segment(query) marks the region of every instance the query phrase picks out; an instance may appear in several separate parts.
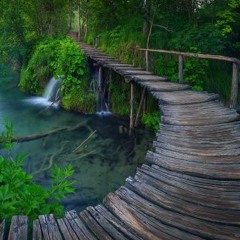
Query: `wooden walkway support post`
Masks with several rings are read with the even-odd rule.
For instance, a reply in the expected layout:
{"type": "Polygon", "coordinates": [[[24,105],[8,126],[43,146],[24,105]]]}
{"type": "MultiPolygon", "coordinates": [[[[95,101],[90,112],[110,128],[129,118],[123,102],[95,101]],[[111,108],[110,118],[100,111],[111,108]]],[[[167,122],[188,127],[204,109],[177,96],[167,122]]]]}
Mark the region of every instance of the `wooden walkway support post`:
{"type": "Polygon", "coordinates": [[[98,73],[98,88],[99,92],[102,92],[102,66],[99,66],[98,73]]]}
{"type": "Polygon", "coordinates": [[[183,59],[183,55],[179,55],[178,58],[179,62],[178,69],[179,67],[178,76],[179,83],[181,83],[182,85],[183,81],[183,66],[184,60],[183,59]]]}
{"type": "Polygon", "coordinates": [[[111,97],[111,91],[112,77],[112,71],[113,70],[109,69],[109,73],[108,86],[108,105],[110,109],[111,97]]]}
{"type": "Polygon", "coordinates": [[[103,107],[103,96],[102,81],[102,67],[103,66],[99,65],[98,74],[98,87],[99,101],[100,101],[98,107],[99,109],[97,110],[102,111],[103,107]]]}
{"type": "Polygon", "coordinates": [[[133,129],[134,127],[134,96],[135,92],[134,89],[134,85],[135,84],[131,83],[131,91],[130,106],[130,129],[133,129]]]}
{"type": "Polygon", "coordinates": [[[237,63],[233,62],[232,80],[231,91],[230,108],[236,108],[237,104],[238,93],[239,71],[239,65],[237,63]]]}
{"type": "Polygon", "coordinates": [[[145,65],[146,71],[149,71],[149,53],[147,49],[145,52],[145,65]]]}
{"type": "Polygon", "coordinates": [[[138,110],[136,117],[134,126],[137,127],[139,123],[140,116],[143,108],[145,98],[146,88],[145,86],[142,91],[140,102],[138,110]]]}

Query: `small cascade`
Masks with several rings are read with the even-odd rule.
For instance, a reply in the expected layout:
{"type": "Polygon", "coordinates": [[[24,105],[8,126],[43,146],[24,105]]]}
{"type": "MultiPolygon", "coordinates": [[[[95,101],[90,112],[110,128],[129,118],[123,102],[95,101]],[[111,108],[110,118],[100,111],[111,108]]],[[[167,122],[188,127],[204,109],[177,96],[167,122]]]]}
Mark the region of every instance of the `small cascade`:
{"type": "Polygon", "coordinates": [[[97,107],[98,105],[97,113],[103,115],[111,114],[110,109],[109,111],[108,92],[108,82],[106,76],[101,72],[103,71],[99,69],[98,80],[98,102],[97,107]]]}
{"type": "Polygon", "coordinates": [[[52,77],[48,83],[45,89],[42,97],[32,97],[25,100],[24,101],[28,103],[33,104],[47,106],[52,106],[56,108],[60,107],[59,106],[60,98],[59,94],[60,92],[60,88],[61,78],[57,79],[53,77],[52,77]]]}
{"type": "Polygon", "coordinates": [[[53,102],[58,100],[59,96],[60,81],[59,79],[55,79],[53,76],[48,83],[45,89],[43,96],[45,98],[49,101],[53,102]]]}
{"type": "Polygon", "coordinates": [[[109,99],[108,94],[109,96],[108,87],[108,82],[107,78],[103,72],[102,73],[102,69],[96,66],[91,62],[89,62],[89,64],[91,71],[91,80],[89,86],[89,91],[95,93],[97,96],[97,114],[102,115],[107,115],[111,114],[109,107],[109,99]]]}

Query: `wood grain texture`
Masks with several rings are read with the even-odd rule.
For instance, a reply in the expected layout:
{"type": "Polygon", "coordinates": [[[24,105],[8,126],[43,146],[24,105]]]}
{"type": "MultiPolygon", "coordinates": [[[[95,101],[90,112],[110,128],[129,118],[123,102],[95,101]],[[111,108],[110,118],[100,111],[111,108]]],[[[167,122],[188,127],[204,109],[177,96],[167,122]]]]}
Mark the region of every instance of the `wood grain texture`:
{"type": "Polygon", "coordinates": [[[28,217],[24,216],[13,216],[11,222],[8,238],[8,240],[12,240],[27,239],[28,235],[28,217]]]}
{"type": "Polygon", "coordinates": [[[6,235],[6,222],[4,219],[0,225],[0,240],[4,240],[6,235]]]}

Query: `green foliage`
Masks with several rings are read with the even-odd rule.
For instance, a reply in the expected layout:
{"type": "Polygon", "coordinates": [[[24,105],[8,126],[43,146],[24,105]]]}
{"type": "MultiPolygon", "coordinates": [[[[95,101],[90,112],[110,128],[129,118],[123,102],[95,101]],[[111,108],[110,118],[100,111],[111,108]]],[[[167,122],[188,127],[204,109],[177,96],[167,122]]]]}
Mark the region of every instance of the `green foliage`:
{"type": "Polygon", "coordinates": [[[47,190],[34,182],[32,176],[24,171],[23,168],[24,161],[26,157],[25,155],[17,154],[13,158],[11,151],[13,144],[11,140],[13,132],[13,125],[5,121],[6,131],[2,133],[1,141],[7,154],[2,153],[0,156],[0,220],[9,219],[14,215],[27,215],[33,219],[38,217],[39,215],[44,214],[54,213],[58,216],[63,213],[63,207],[57,201],[65,198],[66,194],[73,193],[74,189],[73,187],[74,182],[69,180],[73,173],[73,169],[71,165],[69,165],[63,170],[56,166],[52,170],[52,183],[47,190]]]}
{"type": "Polygon", "coordinates": [[[87,93],[77,89],[75,89],[70,92],[64,97],[62,99],[62,107],[68,110],[72,110],[80,112],[89,113],[94,113],[96,112],[96,108],[97,98],[96,94],[92,93],[87,93]]]}
{"type": "Polygon", "coordinates": [[[141,121],[142,119],[142,122],[145,126],[154,130],[154,132],[157,132],[159,130],[160,126],[159,127],[160,117],[160,113],[159,111],[155,111],[151,113],[147,113],[143,115],[141,121]]]}
{"type": "Polygon", "coordinates": [[[129,107],[130,93],[130,89],[129,84],[123,83],[125,82],[119,79],[115,79],[111,82],[110,86],[111,100],[111,111],[115,113],[117,113],[121,115],[129,115],[129,111],[130,111],[129,107]]]}
{"type": "Polygon", "coordinates": [[[114,28],[110,30],[102,32],[99,36],[100,42],[100,49],[110,54],[127,63],[132,63],[136,64],[143,65],[143,61],[142,57],[136,48],[142,45],[144,41],[144,38],[142,34],[142,25],[141,20],[137,17],[133,17],[129,22],[123,25],[118,25],[114,28]]]}
{"type": "Polygon", "coordinates": [[[22,70],[22,72],[19,86],[26,92],[34,94],[41,94],[51,76],[55,76],[55,78],[61,77],[62,81],[61,86],[61,94],[63,107],[69,110],[77,110],[85,112],[93,112],[96,108],[96,103],[95,98],[92,94],[88,94],[88,84],[89,74],[86,56],[83,53],[78,44],[69,38],[64,38],[60,39],[48,39],[40,43],[36,48],[26,68],[22,70]]]}
{"type": "MultiPolygon", "coordinates": [[[[12,63],[15,68],[19,68],[26,64],[28,61],[34,46],[42,37],[51,36],[60,36],[65,35],[68,29],[68,7],[71,3],[67,0],[55,0],[51,1],[47,0],[41,0],[37,1],[33,0],[13,0],[10,2],[7,0],[1,0],[0,5],[0,29],[1,33],[0,40],[0,51],[4,53],[4,61],[12,63]]],[[[2,58],[2,54],[0,58],[2,58]]]]}

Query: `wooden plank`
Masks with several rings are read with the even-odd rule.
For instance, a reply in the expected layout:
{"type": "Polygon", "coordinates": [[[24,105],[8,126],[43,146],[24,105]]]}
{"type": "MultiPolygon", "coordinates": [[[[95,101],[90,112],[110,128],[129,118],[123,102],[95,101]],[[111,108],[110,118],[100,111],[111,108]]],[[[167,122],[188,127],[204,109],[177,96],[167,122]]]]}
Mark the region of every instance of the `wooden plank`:
{"type": "Polygon", "coordinates": [[[87,210],[98,223],[113,239],[120,240],[129,240],[119,231],[103,217],[96,209],[92,207],[88,207],[87,210]]]}
{"type": "Polygon", "coordinates": [[[137,83],[141,85],[146,87],[149,91],[154,92],[166,92],[177,91],[190,89],[190,86],[185,84],[180,84],[168,82],[160,81],[162,82],[157,81],[153,81],[147,80],[149,81],[143,80],[144,81],[138,80],[137,83]]]}
{"type": "MultiPolygon", "coordinates": [[[[197,239],[198,236],[201,239],[220,239],[218,240],[234,239],[239,232],[239,228],[236,226],[222,226],[221,224],[217,224],[201,220],[197,218],[186,216],[184,213],[180,214],[177,212],[177,208],[162,208],[157,206],[155,200],[154,202],[146,200],[144,194],[144,198],[129,189],[125,187],[121,187],[116,193],[123,201],[126,201],[126,205],[130,209],[141,209],[143,213],[147,215],[150,219],[153,218],[155,219],[155,224],[159,223],[161,227],[160,229],[164,227],[160,222],[164,222],[167,230],[167,226],[173,227],[173,230],[168,233],[181,239],[197,239]],[[182,230],[178,232],[173,232],[178,229],[182,230]]],[[[161,204],[161,201],[157,203],[161,204]]]]}
{"type": "MultiPolygon", "coordinates": [[[[148,216],[143,212],[141,208],[135,206],[125,201],[128,199],[123,199],[119,196],[115,194],[111,193],[106,198],[103,203],[113,212],[123,221],[134,228],[142,238],[151,240],[154,239],[183,239],[190,240],[194,238],[189,238],[189,236],[193,237],[193,235],[182,232],[175,228],[167,226],[154,218],[150,216],[148,216]]],[[[195,235],[195,239],[203,239],[196,236],[195,235]]],[[[158,216],[161,217],[161,215],[158,216]]]]}
{"type": "Polygon", "coordinates": [[[63,236],[64,240],[66,240],[79,239],[75,233],[74,233],[69,225],[65,223],[64,219],[57,219],[57,222],[60,230],[63,236]]]}
{"type": "Polygon", "coordinates": [[[80,238],[81,239],[93,240],[96,239],[93,232],[88,228],[77,214],[75,210],[70,211],[66,212],[65,217],[66,221],[67,219],[68,221],[75,232],[80,238]]]}
{"type": "Polygon", "coordinates": [[[229,209],[234,210],[240,210],[239,202],[240,194],[240,186],[231,188],[231,181],[227,187],[221,186],[227,183],[221,181],[215,182],[208,178],[207,184],[205,185],[199,182],[194,182],[200,180],[195,177],[194,181],[191,179],[187,179],[183,178],[181,174],[175,174],[162,168],[158,167],[154,165],[151,167],[147,165],[143,165],[142,167],[138,169],[138,174],[143,173],[140,176],[142,180],[147,179],[146,176],[149,176],[156,180],[158,184],[164,187],[166,183],[169,187],[169,192],[175,196],[181,196],[181,199],[192,202],[199,205],[227,210],[229,209]],[[173,191],[170,190],[173,188],[173,191]],[[181,189],[181,191],[178,190],[181,189]]]}
{"type": "MultiPolygon", "coordinates": [[[[153,163],[159,166],[167,169],[173,171],[179,172],[193,176],[203,177],[208,178],[214,179],[229,180],[233,180],[235,181],[240,179],[239,171],[239,167],[238,169],[234,169],[234,167],[230,167],[225,170],[226,165],[221,167],[219,166],[215,168],[215,166],[210,164],[206,165],[203,163],[192,162],[189,160],[184,160],[180,158],[179,160],[172,156],[164,156],[159,158],[159,154],[160,156],[166,150],[158,148],[156,149],[157,155],[153,154],[147,156],[147,160],[151,163],[153,163]]],[[[190,159],[195,157],[194,155],[190,156],[191,155],[185,155],[190,159]]],[[[182,153],[175,152],[175,156],[182,154],[182,153]]],[[[224,162],[221,158],[217,157],[215,158],[217,159],[224,162]]],[[[202,159],[203,162],[206,158],[209,162],[209,157],[202,159]]],[[[172,153],[172,151],[169,152],[172,153]]]]}
{"type": "Polygon", "coordinates": [[[228,109],[218,102],[209,102],[207,103],[206,102],[202,103],[190,104],[186,106],[184,105],[160,105],[161,111],[163,112],[162,121],[165,123],[175,125],[186,125],[190,126],[199,125],[207,125],[223,123],[235,121],[239,120],[240,118],[239,114],[234,110],[228,109]]]}
{"type": "Polygon", "coordinates": [[[33,221],[33,230],[32,239],[35,240],[42,240],[43,238],[42,232],[39,220],[37,219],[33,221]]]}
{"type": "Polygon", "coordinates": [[[169,92],[165,93],[153,92],[153,96],[159,100],[161,104],[161,105],[166,104],[178,105],[185,104],[183,105],[189,104],[205,102],[216,100],[220,97],[219,96],[218,94],[211,94],[203,92],[199,92],[187,90],[183,91],[181,91],[169,92]]]}
{"type": "Polygon", "coordinates": [[[62,240],[62,236],[58,227],[58,225],[55,219],[54,218],[53,214],[48,214],[50,215],[41,215],[39,216],[39,220],[41,227],[43,235],[43,238],[47,240],[62,240]]]}
{"type": "Polygon", "coordinates": [[[168,81],[169,79],[165,77],[163,77],[152,75],[145,75],[140,74],[136,75],[128,75],[124,77],[127,78],[136,82],[141,81],[141,82],[146,81],[168,81]]]}
{"type": "MultiPolygon", "coordinates": [[[[128,186],[135,191],[144,198],[149,200],[153,202],[157,205],[166,209],[176,212],[176,216],[178,215],[177,212],[185,219],[189,219],[190,223],[194,218],[198,219],[199,223],[203,224],[204,222],[210,226],[215,226],[216,232],[218,227],[223,224],[226,224],[226,229],[221,231],[226,231],[236,233],[237,228],[239,230],[240,223],[239,218],[239,210],[225,209],[221,209],[216,206],[214,208],[196,204],[192,202],[184,200],[181,195],[171,194],[171,191],[167,191],[164,184],[156,186],[153,179],[152,181],[149,176],[147,184],[145,180],[135,176],[135,179],[129,178],[127,180],[128,186]],[[148,184],[151,183],[152,185],[148,184]]],[[[168,184],[167,188],[168,186],[172,190],[172,189],[168,184]]]]}
{"type": "Polygon", "coordinates": [[[80,213],[80,216],[85,223],[92,232],[98,237],[98,239],[108,240],[112,240],[113,239],[102,227],[90,214],[87,210],[85,210],[80,213]]]}
{"type": "Polygon", "coordinates": [[[136,240],[143,240],[143,238],[134,230],[132,226],[127,225],[124,221],[122,221],[116,216],[112,213],[106,208],[102,205],[99,205],[94,208],[102,215],[102,216],[120,231],[129,239],[136,240]]]}
{"type": "Polygon", "coordinates": [[[28,238],[28,217],[24,216],[13,216],[11,222],[8,238],[8,240],[20,240],[18,239],[24,240],[28,238]]]}
{"type": "Polygon", "coordinates": [[[129,75],[153,75],[153,73],[151,72],[146,71],[142,70],[135,69],[131,70],[126,70],[122,69],[124,70],[118,70],[119,74],[120,73],[125,77],[129,75]]]}
{"type": "Polygon", "coordinates": [[[7,221],[3,220],[0,225],[0,240],[4,240],[6,237],[6,222],[7,221]]]}

